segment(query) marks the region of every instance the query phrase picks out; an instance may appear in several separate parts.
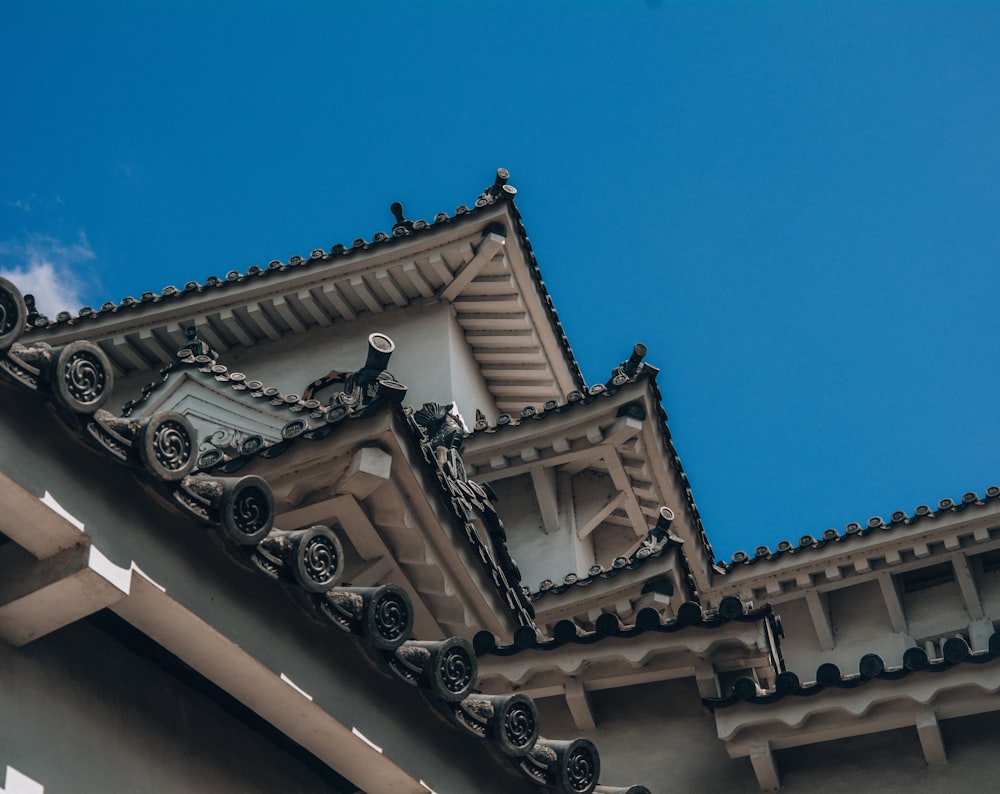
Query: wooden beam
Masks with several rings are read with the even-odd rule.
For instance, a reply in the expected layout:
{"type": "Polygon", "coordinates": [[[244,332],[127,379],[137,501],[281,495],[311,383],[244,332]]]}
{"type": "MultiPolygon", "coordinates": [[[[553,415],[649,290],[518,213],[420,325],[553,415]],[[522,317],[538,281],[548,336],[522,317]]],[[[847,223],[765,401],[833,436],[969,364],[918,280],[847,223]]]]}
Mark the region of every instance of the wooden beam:
{"type": "Polygon", "coordinates": [[[429,255],[428,262],[431,268],[443,285],[447,285],[452,279],[452,274],[442,256],[436,252],[429,255]]]}
{"type": "Polygon", "coordinates": [[[389,298],[396,306],[401,308],[407,306],[409,301],[395,282],[387,269],[381,269],[375,272],[375,277],[377,285],[383,289],[389,298]]]}
{"type": "Polygon", "coordinates": [[[246,307],[248,318],[261,329],[262,333],[266,335],[270,340],[276,341],[280,339],[282,335],[280,329],[275,326],[260,304],[253,304],[246,307]]]}
{"type": "Polygon", "coordinates": [[[349,283],[351,287],[369,310],[374,314],[381,313],[384,309],[382,303],[374,294],[368,286],[361,275],[350,276],[349,283]]]}
{"type": "Polygon", "coordinates": [[[357,313],[347,300],[339,288],[336,284],[323,284],[320,288],[322,295],[331,305],[334,310],[343,318],[347,320],[352,320],[356,319],[357,313]]]}
{"type": "Polygon", "coordinates": [[[903,606],[900,597],[898,588],[894,578],[889,572],[883,571],[878,574],[877,579],[888,613],[893,631],[897,633],[906,633],[908,629],[903,606]]]}
{"type": "Polygon", "coordinates": [[[982,619],[985,615],[975,581],[968,563],[968,559],[963,553],[952,553],[951,559],[955,573],[970,619],[974,621],[982,619]]]}
{"type": "Polygon", "coordinates": [[[538,465],[530,467],[530,474],[541,514],[544,528],[546,534],[551,534],[559,530],[559,508],[556,490],[556,480],[554,468],[538,465]]]}
{"type": "Polygon", "coordinates": [[[229,348],[229,344],[218,331],[207,316],[203,316],[195,319],[195,327],[199,336],[206,341],[217,353],[225,353],[229,348]]]}
{"type": "Polygon", "coordinates": [[[293,308],[283,296],[276,296],[272,301],[273,308],[289,326],[294,333],[304,333],[307,328],[295,312],[293,308]]]}
{"type": "Polygon", "coordinates": [[[376,586],[386,580],[398,567],[390,556],[379,556],[369,561],[351,575],[351,586],[364,587],[376,586]]]}
{"type": "Polygon", "coordinates": [[[833,633],[829,615],[826,595],[810,589],[806,594],[805,599],[821,649],[825,651],[832,651],[835,645],[833,633]]]}
{"type": "Polygon", "coordinates": [[[769,744],[766,742],[753,746],[750,751],[749,757],[759,785],[762,791],[769,792],[777,791],[780,787],[780,781],[777,766],[769,744]]]}
{"type": "Polygon", "coordinates": [[[319,326],[326,327],[331,326],[331,319],[324,307],[316,298],[310,290],[302,289],[297,292],[294,297],[301,309],[313,319],[319,326]]]}
{"type": "Polygon", "coordinates": [[[0,545],[0,570],[6,571],[0,587],[0,639],[18,647],[101,610],[129,595],[131,570],[117,566],[90,544],[82,544],[37,561],[29,552],[15,543],[0,545]]]}
{"type": "Polygon", "coordinates": [[[363,447],[356,452],[346,472],[336,486],[337,494],[351,494],[357,499],[365,499],[380,486],[389,479],[391,471],[392,455],[376,447],[363,447]]]}
{"type": "Polygon", "coordinates": [[[420,272],[416,264],[412,261],[408,261],[402,264],[401,272],[421,296],[426,299],[434,297],[434,291],[420,272]]]}
{"type": "Polygon", "coordinates": [[[593,712],[593,706],[590,696],[581,682],[575,679],[571,679],[566,682],[564,687],[566,701],[577,729],[583,731],[596,731],[596,723],[593,712]]]}
{"type": "Polygon", "coordinates": [[[609,516],[616,510],[624,505],[627,499],[627,494],[622,492],[600,509],[587,521],[577,529],[577,537],[582,540],[590,534],[609,516]]]}
{"type": "Polygon", "coordinates": [[[612,481],[617,489],[625,495],[624,508],[633,526],[633,530],[637,537],[644,536],[647,532],[646,519],[635,495],[632,491],[631,482],[623,467],[617,451],[613,451],[604,456],[612,481]]]}
{"type": "MultiPolygon", "coordinates": [[[[232,310],[227,308],[220,311],[219,316],[220,321],[228,328],[230,332],[242,346],[251,347],[256,343],[256,339],[244,326],[239,317],[232,310]]],[[[179,350],[180,345],[176,346],[179,350]]]]}
{"type": "Polygon", "coordinates": [[[148,364],[138,351],[136,350],[125,335],[117,335],[111,339],[112,357],[113,362],[116,358],[119,362],[124,362],[127,366],[122,369],[144,370],[148,368],[148,364]]]}
{"type": "Polygon", "coordinates": [[[505,244],[505,237],[491,231],[485,236],[474,257],[462,267],[440,292],[439,296],[442,300],[453,301],[497,253],[502,250],[505,244]]]}
{"type": "Polygon", "coordinates": [[[927,765],[939,765],[948,763],[943,741],[936,716],[932,710],[921,715],[917,718],[916,725],[918,736],[927,765]]]}
{"type": "MultiPolygon", "coordinates": [[[[529,463],[507,466],[507,459],[504,454],[498,452],[491,456],[488,465],[495,471],[484,471],[486,463],[481,461],[475,465],[475,479],[486,481],[511,478],[528,472],[537,463],[529,463]]],[[[588,448],[555,455],[545,458],[542,465],[549,467],[557,467],[567,463],[584,459],[589,462],[600,457],[599,451],[595,454],[592,449],[588,448]]],[[[572,472],[568,466],[564,471],[568,474],[573,474],[580,470],[587,468],[586,464],[572,472]]]]}

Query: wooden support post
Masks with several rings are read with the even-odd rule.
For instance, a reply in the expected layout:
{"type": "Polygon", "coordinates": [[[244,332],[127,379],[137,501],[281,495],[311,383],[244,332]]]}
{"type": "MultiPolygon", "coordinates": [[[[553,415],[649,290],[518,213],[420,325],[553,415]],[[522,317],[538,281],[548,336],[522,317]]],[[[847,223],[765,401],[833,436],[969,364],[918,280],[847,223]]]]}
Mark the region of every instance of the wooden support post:
{"type": "Polygon", "coordinates": [[[977,587],[966,556],[961,553],[952,553],[951,559],[957,580],[971,621],[979,620],[985,617],[977,587]]]}
{"type": "Polygon", "coordinates": [[[590,731],[596,730],[596,722],[594,718],[591,698],[581,682],[571,678],[565,685],[565,697],[577,730],[590,731]]]}
{"type": "Polygon", "coordinates": [[[947,763],[945,750],[938,722],[934,712],[927,712],[917,717],[916,726],[918,736],[926,761],[928,765],[938,765],[947,763]]]}
{"type": "Polygon", "coordinates": [[[533,485],[541,514],[544,529],[547,534],[551,534],[559,530],[559,515],[555,472],[553,468],[537,465],[531,467],[530,472],[533,485]]]}
{"type": "Polygon", "coordinates": [[[769,744],[765,743],[752,747],[749,756],[759,785],[762,791],[769,792],[776,791],[780,788],[780,783],[777,766],[769,744]]]}
{"type": "Polygon", "coordinates": [[[825,594],[821,594],[814,589],[806,593],[807,605],[821,649],[825,651],[832,651],[835,645],[832,628],[829,616],[827,600],[825,594]]]}
{"type": "Polygon", "coordinates": [[[903,607],[895,580],[889,572],[882,571],[877,577],[878,582],[888,613],[893,631],[897,633],[906,633],[908,628],[903,607]]]}

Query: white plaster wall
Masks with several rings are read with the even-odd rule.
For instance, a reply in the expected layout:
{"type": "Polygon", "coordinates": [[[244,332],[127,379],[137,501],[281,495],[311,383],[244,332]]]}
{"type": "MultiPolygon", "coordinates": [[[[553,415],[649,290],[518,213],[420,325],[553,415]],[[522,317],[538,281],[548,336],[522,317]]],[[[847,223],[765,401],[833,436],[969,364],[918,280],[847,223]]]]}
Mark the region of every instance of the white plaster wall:
{"type": "Polygon", "coordinates": [[[784,602],[775,607],[775,611],[780,617],[785,637],[781,641],[781,651],[787,669],[797,674],[802,681],[813,680],[815,672],[818,666],[829,659],[829,653],[821,650],[808,607],[804,598],[784,602]]]}
{"type": "Polygon", "coordinates": [[[475,422],[476,409],[481,410],[491,424],[495,422],[498,412],[495,402],[487,387],[467,340],[453,313],[449,312],[450,383],[451,387],[449,400],[455,401],[470,430],[475,422]]]}
{"type": "MultiPolygon", "coordinates": [[[[315,328],[303,335],[288,335],[278,340],[265,340],[250,348],[237,347],[220,354],[219,362],[285,394],[301,394],[308,384],[332,370],[353,371],[363,366],[368,352],[367,337],[376,331],[388,335],[396,345],[388,369],[402,383],[409,387],[404,403],[418,407],[425,402],[447,402],[457,400],[466,418],[472,423],[477,407],[495,416],[495,406],[488,394],[477,366],[454,318],[449,304],[438,303],[391,309],[377,315],[364,313],[352,322],[336,322],[327,328],[315,328]]],[[[142,386],[157,377],[153,372],[120,380],[108,408],[115,411],[125,400],[137,397],[142,386]]]]}
{"type": "Polygon", "coordinates": [[[861,657],[869,653],[876,653],[884,659],[887,666],[901,665],[903,652],[912,644],[904,634],[894,634],[886,605],[877,582],[869,580],[852,586],[831,591],[828,595],[830,615],[836,645],[833,653],[829,654],[829,660],[839,664],[843,673],[855,673],[861,657]]]}
{"type": "Polygon", "coordinates": [[[562,576],[573,571],[577,544],[573,527],[569,522],[562,522],[558,531],[546,534],[537,499],[530,475],[525,474],[491,483],[498,496],[497,508],[507,533],[509,550],[517,562],[522,574],[522,583],[534,590],[538,589],[540,582],[546,579],[561,580],[562,576]]]}
{"type": "Polygon", "coordinates": [[[902,601],[910,632],[913,637],[919,639],[966,629],[970,619],[957,582],[952,581],[908,593],[902,594],[902,601]]]}

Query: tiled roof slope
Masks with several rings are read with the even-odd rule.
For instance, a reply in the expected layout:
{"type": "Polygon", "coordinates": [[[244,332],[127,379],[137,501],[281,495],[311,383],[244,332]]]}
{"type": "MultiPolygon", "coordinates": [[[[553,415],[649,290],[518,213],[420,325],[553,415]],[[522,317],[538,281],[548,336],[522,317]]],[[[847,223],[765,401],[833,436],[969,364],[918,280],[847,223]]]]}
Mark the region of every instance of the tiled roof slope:
{"type": "MultiPolygon", "coordinates": [[[[267,481],[255,475],[232,478],[201,473],[196,467],[197,445],[193,428],[184,415],[166,410],[135,420],[102,409],[113,389],[114,372],[98,345],[79,340],[57,349],[43,343],[27,346],[18,343],[28,310],[17,288],[0,277],[0,381],[49,402],[70,430],[117,462],[129,466],[176,509],[216,531],[236,560],[267,578],[281,582],[294,593],[296,601],[321,622],[359,638],[370,657],[388,677],[421,690],[454,726],[487,742],[496,755],[546,791],[568,794],[591,794],[597,786],[601,763],[596,747],[586,739],[555,741],[539,736],[537,711],[531,699],[522,695],[494,696],[476,694],[477,666],[473,645],[460,637],[424,642],[412,640],[413,606],[406,591],[394,585],[359,588],[340,585],[344,556],[337,534],[325,526],[283,532],[274,528],[275,501],[267,481]]],[[[388,401],[382,394],[382,406],[362,403],[360,413],[385,406],[388,401]]]]}
{"type": "Polygon", "coordinates": [[[727,572],[762,562],[819,550],[831,544],[848,543],[856,538],[864,538],[877,533],[886,533],[903,529],[936,519],[946,514],[961,512],[969,507],[1000,499],[1000,486],[989,486],[981,497],[975,492],[967,492],[957,501],[947,497],[939,501],[936,510],[927,505],[920,505],[915,508],[912,516],[901,510],[893,512],[888,521],[879,516],[870,517],[865,525],[854,522],[848,524],[842,533],[833,528],[826,529],[820,536],[803,535],[796,544],[788,540],[779,541],[774,550],[765,545],[756,546],[752,555],[744,551],[737,551],[729,562],[720,561],[720,566],[727,572]]]}
{"type": "Polygon", "coordinates": [[[701,699],[706,706],[713,709],[727,707],[742,702],[758,705],[766,705],[790,696],[809,697],[831,689],[853,689],[875,680],[895,681],[920,672],[942,673],[960,664],[983,664],[991,662],[1000,657],[1000,632],[990,635],[987,650],[973,652],[965,638],[957,636],[948,638],[941,645],[941,657],[931,659],[926,650],[919,647],[911,647],[904,652],[901,664],[889,668],[881,656],[871,653],[862,656],[858,663],[858,673],[845,673],[835,664],[826,661],[818,667],[811,681],[802,682],[799,675],[790,671],[779,672],[773,690],[764,691],[749,677],[738,679],[734,684],[732,692],[723,697],[701,699]]]}
{"type": "Polygon", "coordinates": [[[686,602],[679,607],[677,617],[663,621],[658,609],[646,607],[639,610],[633,624],[623,625],[617,616],[611,613],[603,613],[597,619],[594,631],[586,631],[570,620],[561,620],[555,625],[552,638],[539,638],[536,632],[528,627],[522,627],[515,632],[513,644],[498,645],[494,636],[488,632],[481,632],[474,637],[473,645],[478,655],[511,656],[528,649],[551,651],[568,644],[589,645],[609,637],[630,638],[650,632],[673,633],[689,627],[715,629],[731,621],[752,622],[772,618],[772,607],[766,604],[749,610],[738,598],[730,596],[723,599],[719,609],[705,612],[699,603],[686,602]]]}
{"type": "Polygon", "coordinates": [[[188,281],[182,287],[166,286],[160,292],[146,291],[137,298],[128,296],[118,302],[108,301],[97,308],[83,307],[76,314],[61,312],[54,320],[39,314],[35,308],[33,298],[27,296],[27,333],[55,333],[67,327],[87,325],[103,317],[127,314],[139,315],[148,307],[169,302],[180,307],[197,295],[218,291],[224,291],[264,279],[275,282],[276,287],[288,272],[344,261],[362,252],[390,247],[407,238],[431,236],[451,225],[460,224],[497,204],[508,204],[518,235],[518,240],[554,332],[566,361],[579,388],[586,389],[585,381],[548,292],[519,211],[514,202],[515,188],[508,184],[509,172],[500,167],[494,183],[481,193],[472,206],[459,205],[452,214],[438,212],[430,222],[423,220],[410,221],[405,218],[400,203],[394,203],[391,209],[397,219],[390,232],[377,231],[370,240],[361,237],[354,239],[350,245],[336,244],[328,251],[314,248],[307,257],[292,255],[287,261],[273,260],[263,267],[254,264],[244,271],[230,270],[222,276],[212,275],[201,281],[188,281]]]}

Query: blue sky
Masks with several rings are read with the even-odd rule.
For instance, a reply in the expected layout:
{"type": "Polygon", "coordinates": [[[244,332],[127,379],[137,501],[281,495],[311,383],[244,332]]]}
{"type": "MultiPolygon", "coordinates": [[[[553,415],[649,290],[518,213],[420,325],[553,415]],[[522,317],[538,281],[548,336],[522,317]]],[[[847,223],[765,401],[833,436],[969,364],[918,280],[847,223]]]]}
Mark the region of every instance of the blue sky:
{"type": "Polygon", "coordinates": [[[599,381],[642,340],[659,375],[671,428],[717,555],[798,536],[1000,484],[996,298],[1000,230],[1000,3],[640,2],[321,3],[231,2],[60,3],[37,0],[0,6],[0,108],[0,271],[36,291],[44,311],[91,305],[352,240],[392,226],[389,204],[399,199],[412,219],[471,202],[500,166],[508,167],[540,266],[588,381],[599,381]]]}

